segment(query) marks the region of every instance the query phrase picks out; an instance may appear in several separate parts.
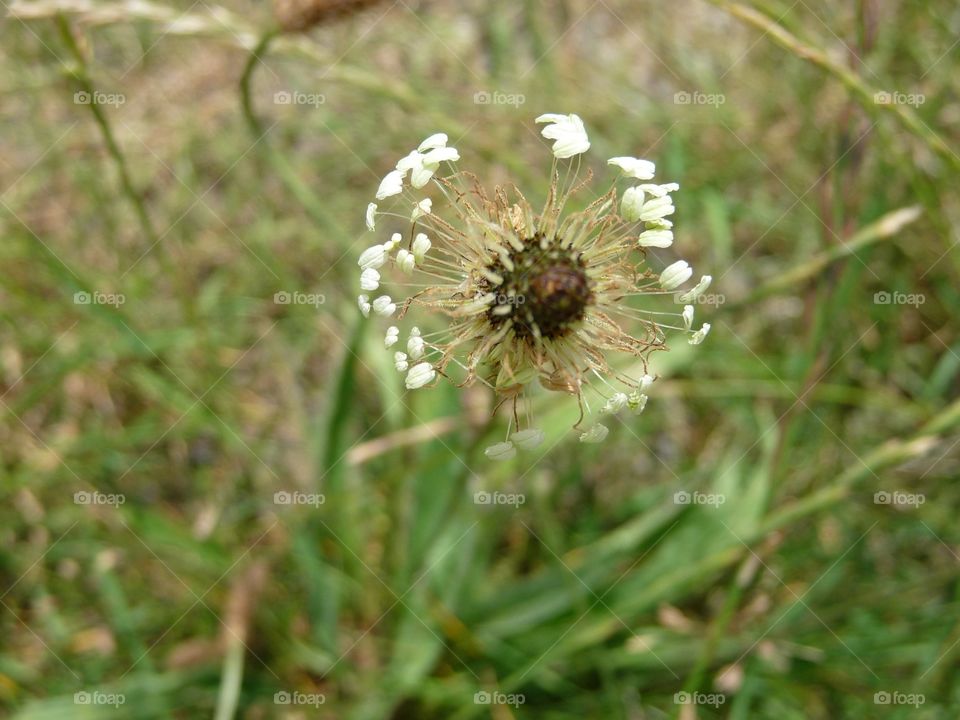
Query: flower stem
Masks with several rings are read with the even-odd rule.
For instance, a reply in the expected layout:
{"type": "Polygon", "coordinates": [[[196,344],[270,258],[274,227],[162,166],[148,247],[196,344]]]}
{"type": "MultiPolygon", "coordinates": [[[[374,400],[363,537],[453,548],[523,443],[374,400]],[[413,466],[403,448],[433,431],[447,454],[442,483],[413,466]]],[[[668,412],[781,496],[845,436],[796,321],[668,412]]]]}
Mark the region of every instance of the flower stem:
{"type": "Polygon", "coordinates": [[[76,66],[67,66],[67,71],[80,88],[90,96],[90,101],[87,105],[100,131],[108,152],[117,167],[123,191],[131,203],[143,231],[150,243],[157,243],[159,238],[147,211],[142,195],[135,187],[130,175],[126,159],[117,142],[108,119],[101,107],[95,100],[96,90],[87,72],[86,61],[66,18],[60,14],[57,18],[57,25],[64,43],[76,62],[76,66]]]}
{"type": "Polygon", "coordinates": [[[877,103],[875,97],[879,91],[871,87],[856,73],[830,57],[823,50],[804,43],[780,24],[758,10],[730,0],[708,0],[714,5],[761,31],[776,43],[796,56],[813,64],[838,80],[859,99],[864,108],[871,112],[885,111],[894,115],[902,126],[927,145],[932,151],[940,156],[956,171],[960,172],[960,156],[931,128],[927,125],[911,107],[897,103],[877,103]]]}
{"type": "MultiPolygon", "coordinates": [[[[267,157],[273,169],[287,188],[315,222],[323,228],[332,231],[337,230],[337,225],[321,204],[318,197],[313,193],[284,155],[273,148],[267,140],[264,144],[267,157]]],[[[270,129],[265,127],[256,114],[253,103],[252,92],[252,80],[254,72],[273,41],[281,32],[274,28],[265,32],[251,51],[243,70],[239,85],[243,115],[254,138],[258,143],[265,138],[270,129]]]]}
{"type": "Polygon", "coordinates": [[[71,29],[68,19],[62,14],[57,14],[56,24],[65,45],[73,58],[75,64],[65,66],[66,71],[74,81],[90,98],[87,104],[98,128],[109,155],[117,169],[120,179],[122,191],[132,206],[140,227],[145,237],[148,250],[159,244],[162,248],[158,256],[164,272],[180,289],[179,295],[182,308],[186,315],[191,316],[193,312],[188,299],[194,295],[186,287],[187,277],[174,263],[162,236],[158,234],[149,214],[142,193],[138,191],[131,176],[126,158],[117,141],[108,117],[96,100],[97,91],[88,73],[86,59],[71,29]]]}
{"type": "Polygon", "coordinates": [[[759,299],[779,292],[817,276],[832,263],[850,256],[882,239],[899,237],[899,231],[920,217],[923,212],[918,205],[899,209],[886,214],[874,222],[862,228],[842,243],[819,254],[805,263],[789,270],[763,285],[744,298],[734,301],[723,306],[722,311],[729,311],[754,302],[759,299]]]}

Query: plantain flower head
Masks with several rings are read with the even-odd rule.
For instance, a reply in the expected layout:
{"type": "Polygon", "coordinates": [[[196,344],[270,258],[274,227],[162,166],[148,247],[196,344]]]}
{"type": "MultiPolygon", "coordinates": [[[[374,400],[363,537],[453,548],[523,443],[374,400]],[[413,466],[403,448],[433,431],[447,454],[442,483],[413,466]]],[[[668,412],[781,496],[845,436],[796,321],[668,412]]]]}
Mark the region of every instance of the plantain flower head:
{"type": "Polygon", "coordinates": [[[685,260],[675,260],[656,270],[647,265],[649,249],[672,246],[675,183],[651,184],[656,168],[649,160],[622,156],[607,161],[616,174],[606,192],[594,199],[582,200],[593,174],[579,178],[580,156],[591,148],[585,127],[577,115],[543,114],[537,118],[545,138],[552,141],[553,158],[546,195],[538,210],[514,185],[497,186],[490,193],[473,174],[455,168],[461,156],[442,132],[432,135],[399,161],[383,180],[365,214],[368,229],[388,220],[407,229],[365,249],[359,256],[359,310],[365,315],[390,319],[383,345],[403,344],[408,352],[394,352],[394,364],[408,389],[423,391],[446,379],[463,386],[481,382],[497,394],[497,407],[508,403],[510,418],[505,440],[487,448],[485,455],[492,460],[507,460],[541,445],[545,436],[533,420],[532,396],[545,392],[569,396],[579,404],[579,419],[574,426],[582,443],[602,443],[610,430],[599,419],[626,411],[643,412],[655,378],[648,373],[650,353],[666,349],[667,330],[686,334],[691,345],[701,344],[710,329],[709,323],[694,331],[692,304],[679,308],[677,297],[689,304],[711,283],[707,275],[692,289],[683,291],[694,270],[685,260]]]}

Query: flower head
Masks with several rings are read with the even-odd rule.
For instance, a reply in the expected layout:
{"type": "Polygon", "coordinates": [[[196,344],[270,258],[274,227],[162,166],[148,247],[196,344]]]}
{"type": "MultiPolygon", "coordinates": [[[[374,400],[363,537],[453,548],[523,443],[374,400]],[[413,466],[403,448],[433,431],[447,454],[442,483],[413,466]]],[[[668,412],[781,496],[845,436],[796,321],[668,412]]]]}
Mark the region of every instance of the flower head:
{"type": "Polygon", "coordinates": [[[692,275],[693,271],[686,261],[680,260],[673,263],[669,266],[661,273],[659,281],[664,290],[673,290],[686,282],[692,275]]]}
{"type": "Polygon", "coordinates": [[[655,174],[655,164],[646,160],[629,157],[616,157],[608,160],[608,164],[617,166],[623,170],[626,175],[632,178],[644,180],[648,180],[653,178],[655,174]]]}
{"type": "Polygon", "coordinates": [[[360,277],[360,284],[362,290],[370,292],[377,290],[379,286],[380,274],[376,269],[371,267],[362,271],[360,277]]]}
{"type": "Polygon", "coordinates": [[[487,457],[493,460],[509,460],[516,456],[516,449],[513,443],[509,441],[505,441],[490,446],[485,449],[485,453],[487,457]]]}
{"type": "Polygon", "coordinates": [[[376,194],[376,200],[382,200],[400,194],[403,188],[403,180],[406,174],[399,170],[394,170],[387,174],[381,182],[376,194]]]}
{"type": "Polygon", "coordinates": [[[450,162],[459,160],[459,152],[454,148],[446,147],[447,138],[446,134],[438,133],[426,139],[420,146],[397,163],[396,170],[403,173],[410,172],[411,176],[411,185],[418,190],[428,183],[443,162],[450,162]]]}
{"type": "Polygon", "coordinates": [[[390,326],[387,330],[385,336],[384,342],[385,348],[389,348],[398,342],[399,338],[399,328],[396,326],[390,326]]]}
{"type": "Polygon", "coordinates": [[[514,445],[523,449],[528,450],[534,449],[544,442],[545,435],[542,430],[534,428],[529,428],[513,433],[510,437],[514,445]]]}
{"type": "Polygon", "coordinates": [[[540,131],[545,138],[555,140],[553,147],[554,156],[559,159],[566,159],[585,152],[591,147],[582,120],[576,115],[543,114],[536,119],[536,123],[549,123],[540,131]]]}
{"type": "MultiPolygon", "coordinates": [[[[361,290],[387,292],[373,300],[363,294],[358,301],[362,312],[392,318],[383,344],[388,348],[401,341],[407,352],[395,352],[394,363],[411,391],[434,384],[439,376],[462,384],[485,383],[512,410],[505,440],[486,449],[487,457],[506,460],[542,444],[545,434],[533,424],[531,398],[537,392],[552,392],[575,397],[581,415],[576,426],[584,443],[602,443],[610,430],[587,416],[643,411],[654,379],[647,370],[650,353],[666,349],[666,330],[686,333],[692,345],[702,342],[709,331],[709,324],[694,332],[692,305],[678,312],[673,292],[689,281],[693,271],[685,260],[677,260],[658,273],[646,266],[647,247],[667,248],[673,243],[671,216],[677,184],[639,184],[619,192],[616,183],[591,203],[578,200],[588,182],[559,168],[559,161],[587,152],[591,144],[579,116],[548,114],[537,117],[546,138],[553,141],[554,160],[545,200],[539,211],[512,185],[494,188],[491,195],[472,174],[453,169],[444,175],[440,168],[461,158],[443,133],[433,134],[400,161],[379,187],[377,199],[399,195],[395,204],[415,211],[374,213],[382,217],[409,217],[405,236],[395,232],[388,242],[370,247],[360,255],[361,290]],[[417,326],[402,332],[404,320],[417,312],[417,326]]],[[[653,162],[620,156],[610,160],[629,180],[652,180],[655,169],[653,162]]],[[[692,300],[711,282],[707,276],[688,294],[692,300]]]]}

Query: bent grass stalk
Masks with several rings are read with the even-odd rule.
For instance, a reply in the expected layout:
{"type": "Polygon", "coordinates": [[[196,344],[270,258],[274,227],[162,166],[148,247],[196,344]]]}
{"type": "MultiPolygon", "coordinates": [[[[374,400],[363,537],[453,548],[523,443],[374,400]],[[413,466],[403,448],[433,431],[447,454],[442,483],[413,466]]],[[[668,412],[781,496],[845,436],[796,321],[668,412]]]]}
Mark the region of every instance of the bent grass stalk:
{"type": "MultiPolygon", "coordinates": [[[[94,5],[76,0],[39,0],[28,2],[17,0],[7,5],[7,16],[21,20],[52,19],[61,16],[74,17],[86,27],[117,25],[128,25],[132,20],[153,23],[163,35],[209,39],[248,51],[254,51],[263,40],[264,34],[259,28],[246,22],[234,13],[220,6],[210,6],[207,14],[184,12],[145,0],[134,3],[122,2],[107,2],[94,5]]],[[[385,78],[332,57],[315,41],[305,36],[283,35],[269,40],[270,47],[279,54],[309,60],[324,66],[322,77],[325,82],[340,83],[364,90],[427,118],[457,135],[465,134],[467,128],[441,111],[423,105],[421,95],[399,76],[385,78]]],[[[273,29],[267,34],[276,34],[280,29],[273,29]]]]}
{"type": "Polygon", "coordinates": [[[256,115],[253,105],[252,92],[252,82],[254,71],[279,33],[279,29],[271,29],[264,34],[251,51],[243,70],[239,85],[243,114],[255,142],[264,146],[267,157],[273,169],[291,192],[318,225],[328,230],[336,230],[336,224],[329,213],[325,210],[320,200],[310,189],[283,154],[275,150],[266,137],[271,129],[265,127],[256,115]]]}
{"type": "Polygon", "coordinates": [[[874,99],[879,90],[871,87],[856,73],[833,59],[825,51],[803,42],[777,22],[758,10],[730,0],[708,0],[714,5],[761,31],[778,45],[800,58],[819,67],[847,87],[868,112],[884,111],[892,114],[904,128],[924,143],[956,171],[960,172],[960,156],[908,106],[894,103],[878,104],[874,99]]]}
{"type": "Polygon", "coordinates": [[[819,254],[807,262],[786,271],[755,290],[744,298],[730,302],[718,308],[718,312],[729,311],[773,294],[777,294],[817,276],[830,264],[854,255],[858,251],[872,245],[881,240],[895,238],[901,229],[914,222],[922,215],[922,209],[918,206],[910,206],[890,212],[854,233],[848,240],[819,254]]]}
{"type": "Polygon", "coordinates": [[[127,160],[117,141],[109,120],[100,105],[92,99],[96,96],[96,89],[88,72],[86,59],[75,37],[68,21],[63,15],[57,15],[56,23],[62,39],[74,60],[76,66],[66,66],[65,70],[80,88],[90,96],[91,101],[87,104],[98,128],[108,153],[116,168],[120,178],[122,192],[130,202],[145,237],[147,247],[162,246],[159,258],[167,275],[180,286],[181,305],[187,316],[192,312],[187,299],[192,296],[185,287],[186,278],[182,273],[177,271],[166,244],[156,230],[151,219],[141,192],[136,187],[131,176],[127,160]]]}

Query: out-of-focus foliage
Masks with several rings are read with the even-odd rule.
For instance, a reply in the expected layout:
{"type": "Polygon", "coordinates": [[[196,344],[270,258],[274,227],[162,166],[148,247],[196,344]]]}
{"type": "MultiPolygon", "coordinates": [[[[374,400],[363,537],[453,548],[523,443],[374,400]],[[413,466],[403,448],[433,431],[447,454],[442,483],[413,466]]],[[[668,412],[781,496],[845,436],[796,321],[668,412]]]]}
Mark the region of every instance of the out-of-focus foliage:
{"type": "Polygon", "coordinates": [[[269,36],[274,23],[266,3],[139,3],[15,2],[0,27],[0,410],[0,709],[13,718],[731,718],[955,717],[958,709],[958,376],[957,289],[959,9],[949,2],[623,1],[384,2],[299,35],[269,36]],[[506,422],[487,423],[490,397],[447,387],[410,395],[356,305],[356,256],[370,241],[363,212],[382,175],[424,136],[444,130],[488,187],[513,180],[531,200],[543,196],[546,149],[532,119],[544,111],[581,114],[598,157],[630,154],[656,161],[662,177],[678,181],[675,248],[653,253],[653,264],[682,257],[714,277],[712,303],[697,309],[714,330],[696,353],[682,342],[654,365],[662,379],[644,414],[616,423],[602,447],[577,444],[568,403],[544,403],[544,451],[492,466],[481,452],[506,422]]]}

